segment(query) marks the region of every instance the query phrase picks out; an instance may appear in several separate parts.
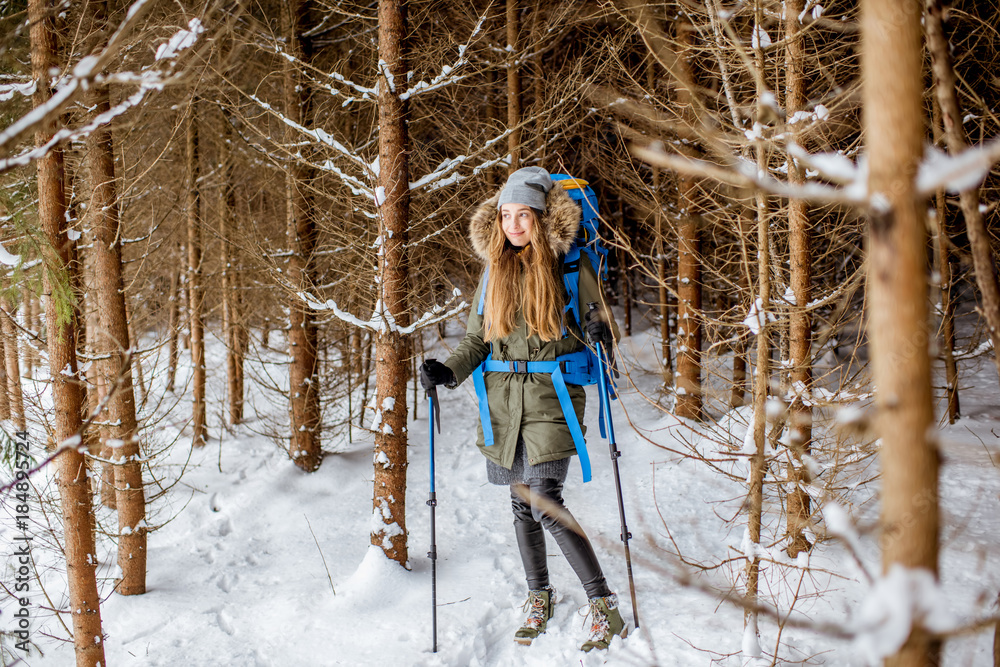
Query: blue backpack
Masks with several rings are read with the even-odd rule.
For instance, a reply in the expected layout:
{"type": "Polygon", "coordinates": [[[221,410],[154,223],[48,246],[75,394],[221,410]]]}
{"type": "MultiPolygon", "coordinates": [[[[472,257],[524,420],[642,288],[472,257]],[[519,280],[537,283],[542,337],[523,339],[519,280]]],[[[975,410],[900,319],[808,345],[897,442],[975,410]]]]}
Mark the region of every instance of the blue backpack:
{"type": "MultiPolygon", "coordinates": [[[[555,361],[501,361],[492,359],[492,354],[474,371],[473,378],[479,404],[480,417],[486,446],[491,446],[494,442],[484,378],[484,372],[545,373],[552,375],[553,384],[580,459],[584,483],[591,480],[591,468],[584,438],[566,384],[586,386],[599,382],[599,367],[595,350],[587,346],[582,350],[561,356],[555,361]]],[[[607,278],[607,260],[608,250],[601,241],[598,231],[600,221],[596,194],[586,181],[561,174],[552,174],[553,187],[563,187],[572,199],[582,207],[582,218],[576,239],[564,258],[563,279],[569,299],[565,311],[571,312],[582,332],[584,312],[579,301],[579,276],[581,255],[586,255],[594,269],[602,280],[607,278]]],[[[487,266],[477,311],[480,316],[484,312],[486,288],[490,274],[487,266]]],[[[603,411],[599,415],[601,437],[607,437],[603,411]]],[[[613,379],[609,378],[609,393],[615,398],[613,379]]]]}

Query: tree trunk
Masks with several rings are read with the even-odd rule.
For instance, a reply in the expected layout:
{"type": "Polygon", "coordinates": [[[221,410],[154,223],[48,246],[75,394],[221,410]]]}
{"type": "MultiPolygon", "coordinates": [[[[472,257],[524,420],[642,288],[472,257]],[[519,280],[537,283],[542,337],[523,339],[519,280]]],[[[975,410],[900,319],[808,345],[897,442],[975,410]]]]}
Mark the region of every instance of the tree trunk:
{"type": "Polygon", "coordinates": [[[935,198],[934,251],[934,261],[937,273],[936,284],[940,307],[940,339],[941,356],[945,366],[946,378],[946,399],[949,424],[954,424],[960,416],[959,383],[957,362],[954,355],[955,339],[955,330],[954,325],[955,303],[951,289],[953,280],[951,242],[944,189],[937,191],[935,198]]]}
{"type": "Polygon", "coordinates": [[[234,363],[235,375],[234,396],[238,397],[238,409],[235,415],[236,423],[242,422],[244,418],[245,395],[245,360],[249,342],[249,335],[246,324],[243,296],[243,278],[240,269],[241,262],[238,262],[235,270],[232,274],[233,289],[235,293],[233,297],[235,318],[234,363]]]}
{"type": "MultiPolygon", "coordinates": [[[[79,667],[106,664],[96,576],[97,555],[90,527],[93,510],[85,460],[78,448],[69,447],[58,456],[57,478],[64,524],[64,542],[76,661],[79,667]]],[[[80,433],[82,400],[79,382],[71,375],[77,371],[74,316],[59,316],[67,311],[51,303],[47,311],[49,369],[54,412],[53,435],[57,442],[64,443],[80,433]]],[[[61,149],[55,148],[37,162],[38,175],[39,221],[48,241],[44,254],[46,262],[45,287],[52,299],[67,298],[66,293],[59,295],[55,289],[60,280],[53,281],[54,276],[65,278],[68,274],[68,262],[63,157],[61,149]]],[[[39,84],[34,95],[34,107],[44,105],[51,95],[47,82],[50,69],[56,66],[57,48],[55,30],[51,20],[56,12],[43,0],[30,0],[28,5],[33,75],[39,84]]],[[[36,132],[36,145],[46,144],[56,130],[54,123],[47,123],[36,132]]]]}
{"type": "Polygon", "coordinates": [[[668,286],[669,270],[666,252],[666,236],[668,232],[660,208],[659,199],[661,190],[660,185],[660,170],[654,167],[652,177],[653,187],[657,204],[656,223],[656,238],[654,246],[656,254],[658,299],[659,309],[661,358],[664,390],[674,387],[673,362],[670,339],[669,294],[668,286]]]}
{"type": "Polygon", "coordinates": [[[358,421],[359,427],[364,427],[365,409],[368,404],[368,399],[370,386],[371,362],[373,347],[373,336],[370,332],[367,336],[364,348],[362,377],[363,375],[363,387],[358,421]]]}
{"type": "Polygon", "coordinates": [[[236,234],[235,223],[235,199],[233,165],[231,150],[231,125],[224,117],[223,122],[223,166],[224,190],[221,204],[220,227],[220,237],[222,252],[222,277],[223,321],[224,339],[226,344],[227,378],[229,405],[229,425],[239,424],[243,420],[242,341],[240,307],[240,294],[234,279],[235,265],[232,238],[236,234]]]}
{"type": "MultiPolygon", "coordinates": [[[[179,341],[181,289],[181,265],[180,256],[170,262],[170,291],[168,299],[168,360],[166,384],[166,392],[173,393],[175,389],[179,341]]],[[[176,254],[181,254],[181,248],[175,247],[176,254]]]]}
{"type": "MultiPolygon", "coordinates": [[[[754,552],[747,560],[747,573],[746,597],[748,605],[758,604],[760,560],[756,547],[760,544],[763,519],[763,485],[767,464],[765,453],[767,438],[766,404],[769,390],[771,353],[770,330],[767,314],[770,308],[771,268],[769,233],[770,215],[767,195],[762,190],[756,193],[758,290],[756,296],[759,327],[756,337],[756,361],[753,388],[753,414],[751,424],[754,446],[750,459],[748,537],[754,552]]],[[[757,168],[759,173],[767,173],[767,149],[760,143],[756,146],[757,168]]],[[[762,47],[755,48],[756,67],[763,77],[764,57],[762,47]]],[[[758,79],[757,86],[758,118],[763,111],[763,82],[758,79]]],[[[753,632],[757,632],[757,613],[747,611],[746,616],[748,625],[753,632]]],[[[761,23],[761,4],[756,2],[755,30],[761,23]]]]}
{"type": "MultiPolygon", "coordinates": [[[[424,349],[421,331],[417,331],[408,338],[409,348],[410,354],[409,377],[414,378],[418,378],[418,359],[424,358],[424,349]]],[[[412,399],[413,411],[412,418],[415,420],[419,419],[418,411],[418,407],[420,399],[420,387],[418,382],[412,382],[412,399]]]]}
{"type": "MultiPolygon", "coordinates": [[[[290,456],[297,466],[306,471],[316,471],[321,463],[319,383],[316,315],[300,297],[293,293],[288,304],[290,315],[288,337],[290,362],[289,377],[291,428],[290,456]]],[[[286,202],[287,232],[291,253],[288,264],[287,277],[295,292],[307,291],[313,287],[314,255],[317,238],[312,201],[309,191],[313,170],[298,161],[293,161],[286,172],[286,202]]],[[[306,80],[300,76],[293,62],[286,61],[284,73],[286,115],[295,122],[308,127],[311,114],[311,94],[306,80]]],[[[306,3],[298,0],[286,4],[283,14],[289,50],[299,61],[307,63],[311,61],[311,43],[303,36],[308,30],[306,3]]],[[[405,81],[405,72],[399,80],[405,81]]]]}
{"type": "MultiPolygon", "coordinates": [[[[700,255],[700,231],[701,221],[694,198],[696,186],[691,177],[686,175],[678,175],[679,203],[682,210],[678,233],[677,312],[677,357],[675,414],[681,418],[702,419],[701,357],[701,318],[700,314],[702,297],[700,255]]],[[[681,54],[677,66],[689,69],[693,28],[689,23],[681,22],[677,24],[677,37],[681,54]]],[[[677,102],[683,115],[690,116],[691,92],[682,84],[677,91],[677,102]]],[[[689,71],[685,81],[692,81],[689,71]]]]}
{"type": "MultiPolygon", "coordinates": [[[[69,278],[75,299],[74,310],[75,323],[77,331],[76,342],[76,351],[92,349],[94,340],[99,336],[99,326],[88,323],[89,307],[94,300],[87,298],[86,264],[84,255],[80,252],[80,235],[68,239],[69,265],[69,278]]],[[[114,509],[114,466],[88,457],[87,462],[92,498],[96,495],[102,499],[106,496],[112,500],[107,506],[114,509]]],[[[78,373],[81,396],[81,419],[85,421],[93,411],[91,407],[93,381],[99,374],[99,363],[90,363],[85,374],[78,373]]],[[[92,425],[83,429],[82,440],[85,451],[94,456],[101,456],[102,433],[100,427],[92,425]]],[[[82,218],[80,208],[80,197],[68,196],[67,228],[82,218]]],[[[74,174],[66,168],[64,178],[67,194],[85,186],[78,174],[74,174]]],[[[89,514],[90,522],[89,528],[96,543],[96,516],[93,511],[89,514]]],[[[80,151],[75,162],[79,164],[86,158],[85,151],[80,151]]],[[[103,458],[110,459],[110,450],[108,456],[103,458]]]]}
{"type": "MultiPolygon", "coordinates": [[[[140,407],[137,411],[137,413],[146,402],[148,398],[148,391],[144,376],[144,372],[140,355],[134,352],[131,356],[131,365],[139,390],[139,403],[140,407]]],[[[129,340],[135,343],[136,350],[141,347],[139,336],[135,333],[136,329],[133,317],[134,310],[129,299],[125,298],[126,321],[128,325],[129,340]]]]}
{"type": "Polygon", "coordinates": [[[518,0],[506,0],[506,30],[508,58],[507,63],[507,126],[510,133],[508,140],[509,144],[510,162],[508,173],[512,173],[520,167],[522,109],[520,68],[517,60],[520,56],[518,49],[519,23],[519,5],[518,0]]]}
{"type": "MultiPolygon", "coordinates": [[[[621,291],[623,299],[623,315],[624,335],[629,338],[632,334],[632,316],[633,294],[631,280],[631,269],[629,265],[630,261],[619,255],[623,258],[619,265],[620,269],[621,291]]],[[[625,202],[623,197],[619,196],[618,201],[622,236],[632,242],[632,239],[626,224],[625,209],[625,202]]]]}
{"type": "MultiPolygon", "coordinates": [[[[375,439],[374,488],[373,508],[382,521],[372,528],[371,542],[382,549],[388,558],[404,566],[408,559],[405,508],[407,457],[407,416],[406,393],[408,374],[408,340],[393,326],[382,326],[376,338],[376,412],[381,416],[375,439]]],[[[407,118],[409,105],[383,77],[379,82],[379,185],[384,189],[385,199],[379,206],[382,255],[379,264],[379,302],[386,318],[394,318],[396,326],[407,326],[409,322],[408,293],[408,268],[404,248],[408,238],[409,206],[409,183],[407,118]]],[[[407,28],[405,3],[400,0],[379,0],[379,57],[397,82],[404,82],[406,73],[405,42],[407,28]]]]}
{"type": "MultiPolygon", "coordinates": [[[[655,210],[655,238],[653,246],[656,257],[658,298],[660,326],[660,340],[664,391],[675,386],[670,338],[668,277],[669,273],[665,244],[668,231],[664,221],[662,198],[662,177],[660,169],[652,166],[652,185],[655,210]]],[[[646,65],[647,88],[651,91],[655,89],[656,77],[656,59],[648,58],[646,65]]]]}
{"type": "MultiPolygon", "coordinates": [[[[747,373],[747,355],[749,347],[749,337],[742,323],[734,334],[736,339],[733,345],[732,356],[733,369],[732,374],[732,384],[730,396],[730,408],[738,408],[745,405],[745,400],[747,373]]],[[[745,271],[740,270],[738,294],[742,295],[750,293],[749,279],[745,271]]],[[[741,301],[737,299],[737,305],[741,301]]]]}
{"type": "MultiPolygon", "coordinates": [[[[11,420],[11,415],[10,398],[7,378],[6,363],[0,363],[0,420],[11,420]]],[[[6,360],[6,342],[1,334],[0,337],[0,360],[6,360]]]]}
{"type": "MultiPolygon", "coordinates": [[[[810,499],[803,486],[811,481],[807,470],[802,464],[802,457],[811,451],[812,408],[802,399],[809,396],[812,380],[811,364],[812,332],[811,318],[808,310],[811,299],[811,248],[809,230],[808,206],[803,200],[791,200],[788,205],[790,281],[795,303],[789,307],[789,359],[791,363],[790,378],[794,397],[789,409],[789,447],[792,455],[787,470],[787,480],[790,488],[786,503],[786,524],[787,552],[791,558],[812,547],[804,533],[810,514],[810,499]]],[[[791,116],[801,109],[805,103],[804,84],[804,56],[799,18],[804,9],[804,0],[789,0],[785,13],[786,56],[785,61],[786,91],[786,115],[791,116]]],[[[801,166],[788,154],[788,181],[797,186],[804,183],[801,166]]]]}
{"type": "Polygon", "coordinates": [[[18,331],[13,318],[16,317],[16,311],[7,296],[1,296],[0,303],[3,313],[0,317],[0,327],[5,340],[4,361],[7,379],[7,387],[10,400],[11,418],[17,430],[22,431],[26,430],[26,424],[21,383],[19,353],[18,331]]]}
{"type": "Polygon", "coordinates": [[[668,288],[669,270],[665,248],[661,238],[657,243],[658,251],[657,255],[658,287],[661,355],[665,388],[674,386],[673,377],[673,357],[671,349],[670,331],[669,294],[668,288]]]}
{"type": "MultiPolygon", "coordinates": [[[[86,321],[85,329],[88,333],[86,344],[87,353],[96,360],[87,369],[87,412],[92,415],[96,415],[103,404],[107,394],[106,378],[115,373],[104,368],[111,362],[106,357],[105,342],[107,338],[101,331],[95,285],[99,280],[96,274],[94,253],[90,252],[85,254],[83,262],[87,288],[95,293],[95,297],[86,301],[83,316],[86,321]]],[[[100,501],[103,506],[110,509],[117,509],[115,490],[115,467],[110,461],[114,451],[106,445],[110,436],[107,425],[109,420],[105,412],[96,418],[94,428],[89,429],[85,436],[88,442],[88,450],[92,451],[96,450],[105,462],[100,462],[100,501]]],[[[92,246],[96,243],[90,230],[88,234],[87,243],[92,246]]]]}
{"type": "Polygon", "coordinates": [[[534,0],[531,10],[532,25],[530,33],[530,44],[528,48],[535,50],[532,62],[533,103],[531,113],[535,114],[534,131],[534,156],[543,156],[546,144],[546,124],[547,116],[544,112],[545,96],[545,81],[544,49],[540,48],[545,39],[544,30],[546,25],[543,13],[545,4],[540,0],[534,0]]]}
{"type": "MultiPolygon", "coordinates": [[[[934,286],[938,297],[940,321],[938,332],[940,339],[940,355],[945,366],[946,378],[945,396],[947,405],[949,424],[954,424],[960,416],[959,383],[958,368],[955,356],[955,336],[954,319],[956,303],[952,293],[953,271],[951,266],[955,255],[951,251],[951,226],[947,211],[945,188],[939,188],[934,197],[935,208],[933,229],[934,261],[937,277],[934,286]]],[[[936,98],[932,104],[934,144],[939,146],[943,140],[942,115],[936,98]]]]}
{"type": "Polygon", "coordinates": [[[198,99],[194,96],[190,102],[186,132],[187,190],[187,244],[188,248],[187,275],[187,288],[191,359],[193,368],[192,379],[192,443],[194,447],[204,447],[207,439],[206,381],[202,274],[201,215],[200,207],[201,203],[199,178],[200,169],[198,99]]]}
{"type": "MultiPolygon", "coordinates": [[[[982,310],[993,345],[994,361],[1000,380],[1000,291],[990,237],[980,206],[980,188],[976,186],[960,193],[960,202],[970,244],[977,284],[979,288],[982,302],[982,310]]],[[[926,18],[927,38],[935,81],[935,91],[941,111],[944,131],[949,151],[952,155],[958,155],[968,147],[956,90],[956,76],[952,65],[948,41],[943,29],[941,0],[926,0],[927,9],[926,18]]]]}
{"type": "MultiPolygon", "coordinates": [[[[939,509],[938,504],[938,453],[934,434],[928,346],[925,207],[915,191],[914,179],[923,154],[924,132],[921,11],[919,5],[882,0],[862,1],[862,91],[864,132],[870,172],[868,186],[875,202],[869,214],[868,300],[868,326],[876,399],[876,428],[881,441],[880,457],[882,474],[881,507],[883,566],[886,571],[895,564],[938,572],[939,509]]],[[[895,667],[937,664],[939,646],[923,628],[914,627],[904,646],[885,663],[895,667]]]]}
{"type": "Polygon", "coordinates": [[[39,299],[30,291],[25,291],[23,299],[24,317],[25,326],[36,338],[27,338],[25,347],[26,377],[33,379],[37,378],[35,370],[38,359],[37,342],[41,332],[39,299]]]}
{"type": "MultiPolygon", "coordinates": [[[[114,374],[106,378],[111,395],[107,407],[108,433],[117,442],[114,448],[116,499],[119,523],[118,560],[122,575],[115,588],[123,596],[145,593],[146,555],[145,504],[131,365],[131,348],[126,310],[122,264],[121,233],[114,163],[113,141],[110,127],[106,125],[94,130],[89,139],[89,171],[91,180],[90,225],[96,235],[93,250],[98,310],[109,361],[104,367],[114,374]]],[[[110,109],[108,87],[94,86],[89,95],[92,117],[96,118],[110,109]]],[[[91,2],[94,27],[103,27],[106,20],[105,2],[91,2]]]]}

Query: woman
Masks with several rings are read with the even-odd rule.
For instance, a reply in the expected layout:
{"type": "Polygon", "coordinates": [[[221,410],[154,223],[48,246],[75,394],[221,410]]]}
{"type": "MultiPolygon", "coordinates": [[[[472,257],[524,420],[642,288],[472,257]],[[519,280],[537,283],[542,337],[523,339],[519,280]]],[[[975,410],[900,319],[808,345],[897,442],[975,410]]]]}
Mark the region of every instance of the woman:
{"type": "MultiPolygon", "coordinates": [[[[580,224],[581,211],[561,186],[554,186],[548,172],[539,167],[527,167],[514,172],[500,191],[481,205],[471,218],[470,233],[473,248],[488,266],[472,302],[483,306],[470,314],[466,336],[444,364],[429,358],[421,367],[421,382],[426,389],[440,384],[453,388],[470,376],[491,354],[493,360],[543,362],[583,349],[582,329],[566,309],[567,295],[562,278],[563,256],[571,248],[580,224]]],[[[549,372],[485,372],[484,381],[491,438],[485,438],[482,423],[478,431],[478,445],[486,457],[488,481],[510,487],[515,533],[528,584],[527,619],[515,635],[515,641],[526,645],[545,630],[556,598],[547,571],[544,529],[550,533],[580,579],[589,599],[593,630],[581,649],[607,648],[614,635],[626,635],[616,596],[608,587],[590,541],[563,504],[562,490],[576,446],[549,372]]],[[[599,280],[585,253],[580,261],[579,304],[603,303],[599,280]]],[[[582,324],[592,340],[611,343],[613,332],[604,308],[604,319],[592,317],[582,324]]],[[[583,386],[567,386],[577,420],[583,422],[586,399],[583,386]]]]}

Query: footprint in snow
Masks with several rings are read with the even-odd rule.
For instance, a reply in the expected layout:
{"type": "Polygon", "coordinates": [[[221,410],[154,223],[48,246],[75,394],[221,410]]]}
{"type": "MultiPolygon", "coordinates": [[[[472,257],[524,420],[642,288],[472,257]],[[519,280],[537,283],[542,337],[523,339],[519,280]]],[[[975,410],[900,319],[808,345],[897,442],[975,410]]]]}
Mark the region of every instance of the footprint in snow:
{"type": "Polygon", "coordinates": [[[195,551],[198,555],[202,557],[208,565],[214,564],[215,560],[215,555],[213,549],[209,547],[198,547],[195,551]]]}
{"type": "Polygon", "coordinates": [[[236,631],[233,620],[226,610],[222,609],[217,614],[217,622],[221,630],[231,636],[235,635],[236,631]]]}
{"type": "Polygon", "coordinates": [[[233,528],[231,520],[227,517],[224,516],[213,525],[209,530],[209,534],[224,537],[228,535],[232,532],[233,528]]]}
{"type": "Polygon", "coordinates": [[[237,581],[239,577],[235,574],[224,573],[218,578],[217,585],[224,593],[229,593],[237,581]]]}

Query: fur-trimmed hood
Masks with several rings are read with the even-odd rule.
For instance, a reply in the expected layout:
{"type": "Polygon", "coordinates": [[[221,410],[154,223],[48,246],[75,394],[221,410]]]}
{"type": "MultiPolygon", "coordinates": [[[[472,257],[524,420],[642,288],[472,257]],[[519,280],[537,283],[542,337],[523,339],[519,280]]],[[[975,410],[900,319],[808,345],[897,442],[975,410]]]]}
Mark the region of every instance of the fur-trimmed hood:
{"type": "MultiPolygon", "coordinates": [[[[571,248],[579,228],[581,217],[581,207],[573,201],[562,185],[556,182],[546,196],[546,210],[538,221],[542,229],[547,235],[551,248],[557,257],[563,255],[571,248]]],[[[475,253],[485,262],[489,263],[489,239],[491,227],[495,224],[500,190],[478,206],[471,217],[469,235],[475,253]]]]}

